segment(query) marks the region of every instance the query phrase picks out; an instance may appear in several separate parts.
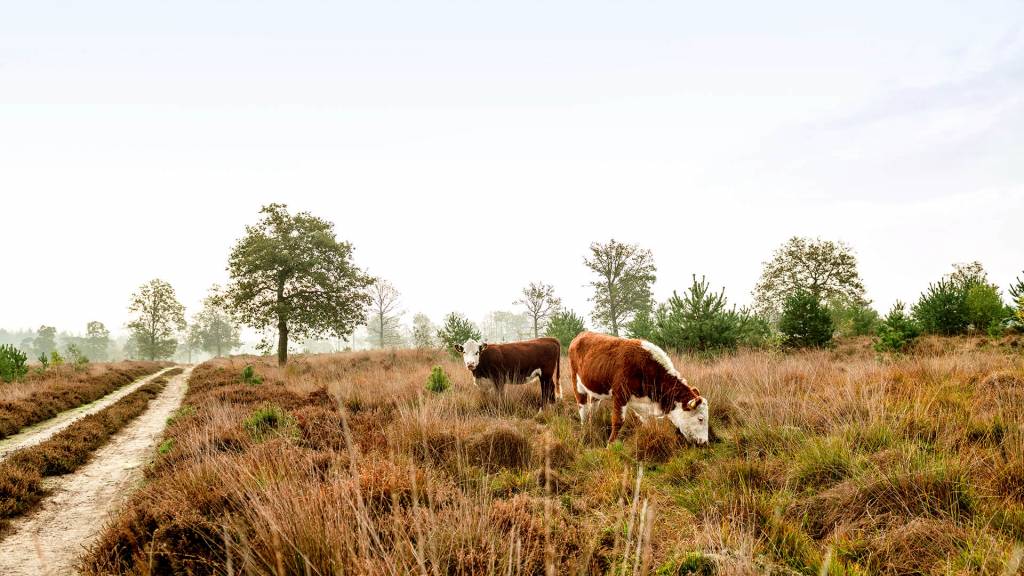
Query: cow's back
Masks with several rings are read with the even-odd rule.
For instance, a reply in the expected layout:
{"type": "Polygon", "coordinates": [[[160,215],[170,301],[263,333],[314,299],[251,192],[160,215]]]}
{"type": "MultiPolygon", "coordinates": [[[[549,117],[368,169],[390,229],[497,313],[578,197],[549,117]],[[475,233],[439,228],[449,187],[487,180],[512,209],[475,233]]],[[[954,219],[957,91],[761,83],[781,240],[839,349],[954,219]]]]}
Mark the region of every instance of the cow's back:
{"type": "Polygon", "coordinates": [[[481,353],[478,371],[492,378],[513,379],[525,378],[535,370],[539,369],[547,375],[555,370],[560,354],[560,344],[556,338],[543,337],[526,341],[488,345],[481,353]]]}
{"type": "Polygon", "coordinates": [[[628,360],[640,346],[639,341],[619,338],[591,332],[584,332],[577,336],[569,346],[569,359],[572,372],[587,384],[597,386],[605,385],[610,387],[612,383],[622,377],[628,360]]]}

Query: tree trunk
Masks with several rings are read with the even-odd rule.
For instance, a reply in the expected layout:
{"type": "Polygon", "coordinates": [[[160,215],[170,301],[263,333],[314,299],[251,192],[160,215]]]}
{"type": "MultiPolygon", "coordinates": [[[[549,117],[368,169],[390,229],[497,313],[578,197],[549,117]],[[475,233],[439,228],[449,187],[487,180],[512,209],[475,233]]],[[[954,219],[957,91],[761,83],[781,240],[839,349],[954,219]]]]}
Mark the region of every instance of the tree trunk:
{"type": "Polygon", "coordinates": [[[382,350],[385,346],[384,327],[384,316],[382,312],[379,317],[379,321],[380,333],[379,335],[380,347],[382,350]]]}
{"type": "Polygon", "coordinates": [[[534,337],[535,339],[539,337],[538,323],[538,319],[536,315],[534,315],[533,320],[533,325],[534,337]]]}
{"type": "Polygon", "coordinates": [[[283,366],[286,365],[288,357],[287,349],[288,345],[288,329],[286,320],[283,318],[279,318],[278,329],[279,334],[278,341],[278,349],[277,353],[279,366],[283,366]]]}

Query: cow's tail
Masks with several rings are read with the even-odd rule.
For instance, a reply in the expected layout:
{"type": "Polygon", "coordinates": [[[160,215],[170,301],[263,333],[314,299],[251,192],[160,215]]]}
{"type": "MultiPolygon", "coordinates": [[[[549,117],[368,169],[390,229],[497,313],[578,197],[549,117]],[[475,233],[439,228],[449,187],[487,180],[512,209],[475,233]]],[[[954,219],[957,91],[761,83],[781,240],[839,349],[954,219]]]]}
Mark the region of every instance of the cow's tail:
{"type": "Polygon", "coordinates": [[[558,352],[556,356],[556,364],[554,372],[554,384],[556,397],[559,401],[563,399],[563,393],[560,378],[561,352],[561,346],[560,342],[557,342],[558,352]]]}

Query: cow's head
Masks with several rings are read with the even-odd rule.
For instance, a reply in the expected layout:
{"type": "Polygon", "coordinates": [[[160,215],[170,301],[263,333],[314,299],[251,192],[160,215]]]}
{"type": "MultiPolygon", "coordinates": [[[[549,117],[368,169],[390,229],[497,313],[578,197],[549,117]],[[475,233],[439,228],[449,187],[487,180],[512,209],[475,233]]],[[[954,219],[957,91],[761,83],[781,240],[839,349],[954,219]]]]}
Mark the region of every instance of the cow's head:
{"type": "Polygon", "coordinates": [[[488,345],[483,342],[479,342],[471,338],[464,343],[455,347],[462,353],[466,367],[470,370],[475,370],[479,363],[480,354],[488,345]]]}
{"type": "Polygon", "coordinates": [[[686,439],[700,445],[707,445],[709,438],[709,402],[699,394],[699,390],[692,388],[694,396],[685,402],[677,401],[668,416],[671,421],[686,439]]]}

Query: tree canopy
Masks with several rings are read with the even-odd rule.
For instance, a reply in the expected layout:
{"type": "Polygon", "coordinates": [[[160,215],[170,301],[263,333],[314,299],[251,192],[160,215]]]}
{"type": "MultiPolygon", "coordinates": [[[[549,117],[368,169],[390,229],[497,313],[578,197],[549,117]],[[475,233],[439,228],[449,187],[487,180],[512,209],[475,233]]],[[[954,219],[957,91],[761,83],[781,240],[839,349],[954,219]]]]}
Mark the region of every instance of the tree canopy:
{"type": "Polygon", "coordinates": [[[160,279],[155,279],[143,285],[132,295],[129,307],[129,311],[133,316],[127,325],[133,335],[135,351],[141,357],[149,360],[166,359],[174,355],[178,344],[176,334],[185,329],[184,306],[178,301],[173,287],[168,283],[160,279]]]}
{"type": "Polygon", "coordinates": [[[513,303],[524,306],[532,322],[533,333],[534,339],[539,336],[550,316],[559,309],[562,300],[554,295],[554,286],[541,282],[532,282],[522,290],[522,296],[513,303]]]}
{"type": "Polygon", "coordinates": [[[571,310],[562,309],[553,314],[550,319],[547,326],[546,335],[558,339],[561,345],[562,354],[567,354],[569,346],[574,338],[580,333],[586,330],[586,328],[583,317],[576,314],[571,310]]]}
{"type": "Polygon", "coordinates": [[[597,278],[590,283],[594,292],[590,299],[594,304],[592,318],[596,323],[609,329],[613,335],[618,336],[620,327],[624,326],[637,312],[651,308],[652,293],[651,288],[656,278],[656,268],[651,252],[636,245],[618,242],[613,239],[604,244],[594,242],[590,246],[590,257],[584,257],[584,264],[593,271],[597,278]]]}
{"type": "Polygon", "coordinates": [[[107,360],[110,341],[110,333],[103,323],[98,321],[90,321],[87,325],[85,341],[84,345],[86,354],[91,360],[101,362],[107,360]]]}
{"type": "Polygon", "coordinates": [[[822,303],[833,302],[866,303],[865,289],[857,267],[857,260],[851,248],[844,243],[827,240],[793,237],[776,250],[770,261],[764,262],[760,279],[753,291],[754,303],[758,312],[770,318],[778,318],[788,297],[798,292],[806,292],[822,303]]]}
{"type": "Polygon", "coordinates": [[[217,357],[227,354],[241,345],[239,325],[224,306],[224,300],[219,293],[219,289],[216,285],[211,291],[211,295],[204,300],[204,308],[194,317],[189,336],[190,345],[217,357]]]}
{"type": "Polygon", "coordinates": [[[395,347],[400,346],[403,340],[401,332],[400,319],[402,313],[398,310],[399,292],[389,281],[377,277],[368,289],[370,301],[368,312],[367,328],[369,337],[378,348],[395,347]]]}
{"type": "MultiPolygon", "coordinates": [[[[353,245],[336,238],[333,224],[306,212],[290,214],[285,204],[270,204],[261,209],[262,219],[255,225],[246,227],[246,234],[231,250],[228,267],[230,282],[226,289],[225,302],[233,314],[243,323],[257,330],[277,329],[277,362],[283,366],[287,361],[289,337],[318,338],[327,334],[344,339],[359,325],[365,323],[365,312],[370,299],[365,290],[373,280],[352,262],[353,245]]],[[[269,342],[264,342],[264,348],[270,348],[269,342]]]]}
{"type": "Polygon", "coordinates": [[[457,312],[453,312],[445,317],[443,325],[437,330],[437,337],[443,347],[454,354],[457,346],[461,345],[468,339],[472,338],[478,340],[482,338],[480,331],[472,322],[457,312]]]}

